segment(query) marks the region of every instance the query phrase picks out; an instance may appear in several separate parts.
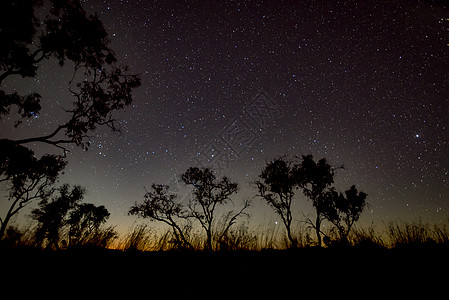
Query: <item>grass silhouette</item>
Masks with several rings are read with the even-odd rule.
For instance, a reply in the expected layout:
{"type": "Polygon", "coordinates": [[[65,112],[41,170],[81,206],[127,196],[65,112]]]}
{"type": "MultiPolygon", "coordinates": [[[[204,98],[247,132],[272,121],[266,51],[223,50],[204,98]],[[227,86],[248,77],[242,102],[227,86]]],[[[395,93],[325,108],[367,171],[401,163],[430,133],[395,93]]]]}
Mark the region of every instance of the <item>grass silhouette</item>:
{"type": "Polygon", "coordinates": [[[76,284],[80,290],[99,291],[102,295],[104,286],[110,292],[125,289],[128,296],[147,287],[153,296],[194,295],[201,293],[223,293],[231,295],[237,291],[239,295],[256,296],[273,295],[277,296],[297,294],[306,295],[314,290],[295,288],[298,284],[308,287],[325,286],[327,291],[335,295],[348,293],[348,285],[359,288],[369,286],[384,287],[389,294],[396,290],[398,281],[423,287],[429,284],[443,286],[444,272],[449,266],[449,258],[447,254],[449,232],[447,226],[416,223],[391,223],[383,232],[377,231],[372,227],[355,229],[350,236],[350,244],[341,245],[337,243],[317,248],[306,227],[293,230],[299,241],[297,249],[287,248],[289,241],[280,227],[264,225],[252,228],[246,224],[236,225],[213,251],[204,251],[205,237],[200,235],[201,230],[192,229],[189,236],[193,249],[178,249],[172,241],[172,230],[158,231],[145,224],[137,224],[108,248],[102,246],[69,248],[58,250],[39,248],[32,244],[32,228],[21,230],[17,228],[11,229],[0,247],[0,255],[5,259],[1,269],[6,275],[5,286],[19,278],[33,278],[36,290],[51,283],[73,289],[72,283],[82,280],[83,285],[76,284]]]}
{"type": "MultiPolygon", "coordinates": [[[[344,244],[332,232],[326,233],[327,240],[323,248],[369,248],[376,249],[383,248],[387,249],[406,248],[449,248],[449,224],[433,224],[418,222],[391,222],[382,230],[375,230],[374,226],[366,227],[355,227],[344,244]]],[[[112,227],[108,227],[104,231],[85,238],[86,242],[76,248],[102,248],[127,252],[155,252],[176,250],[180,249],[171,230],[157,230],[146,224],[135,224],[124,235],[111,237],[112,227]]],[[[274,225],[259,225],[254,227],[242,222],[231,228],[224,237],[214,237],[213,252],[234,251],[261,251],[269,249],[274,250],[285,250],[289,248],[290,243],[282,227],[274,225]]],[[[45,249],[45,244],[39,247],[34,241],[34,228],[30,225],[20,228],[15,225],[8,227],[4,238],[0,243],[0,249],[32,248],[45,249]]],[[[298,242],[298,248],[316,248],[316,242],[312,237],[311,229],[304,226],[298,226],[292,231],[298,242]]],[[[205,250],[206,237],[200,229],[193,227],[185,230],[193,251],[201,251],[205,250]]],[[[61,251],[66,250],[64,239],[61,239],[61,251]]],[[[223,226],[217,222],[215,226],[223,226]]]]}

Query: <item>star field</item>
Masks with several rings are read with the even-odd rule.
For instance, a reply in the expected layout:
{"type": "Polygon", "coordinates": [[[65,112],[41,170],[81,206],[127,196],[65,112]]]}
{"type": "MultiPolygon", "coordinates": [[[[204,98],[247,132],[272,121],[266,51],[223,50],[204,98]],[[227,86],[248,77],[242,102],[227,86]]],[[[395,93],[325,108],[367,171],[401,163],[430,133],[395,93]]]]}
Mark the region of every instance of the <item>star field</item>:
{"type": "MultiPolygon", "coordinates": [[[[125,226],[135,220],[126,214],[131,204],[142,199],[146,187],[154,183],[169,183],[176,190],[176,177],[189,167],[210,161],[216,161],[218,154],[230,160],[221,172],[240,183],[239,197],[253,197],[255,188],[253,184],[266,161],[284,154],[290,157],[311,153],[317,158],[326,157],[333,166],[345,165],[336,175],[337,188],[343,190],[354,184],[368,194],[369,207],[362,217],[362,222],[400,220],[446,221],[449,216],[449,77],[449,9],[441,2],[433,1],[97,1],[85,0],[83,6],[91,13],[97,12],[105,25],[120,64],[130,65],[130,72],[142,74],[142,87],[135,91],[133,105],[118,114],[120,134],[98,129],[88,152],[73,147],[68,155],[69,164],[60,181],[83,185],[88,189],[87,200],[105,205],[113,213],[109,222],[125,226]],[[264,94],[271,114],[258,119],[251,115],[251,104],[264,94]],[[243,128],[247,134],[239,140],[231,131],[243,128]]],[[[8,80],[3,86],[10,89],[39,91],[45,100],[42,112],[48,114],[30,120],[23,127],[13,131],[6,120],[1,124],[1,132],[14,137],[52,131],[60,117],[58,111],[67,97],[66,85],[72,71],[62,69],[53,61],[47,61],[33,80],[8,80]]],[[[275,218],[267,206],[255,199],[251,213],[256,221],[275,218]]],[[[310,205],[299,194],[297,204],[299,211],[311,212],[310,205]]]]}

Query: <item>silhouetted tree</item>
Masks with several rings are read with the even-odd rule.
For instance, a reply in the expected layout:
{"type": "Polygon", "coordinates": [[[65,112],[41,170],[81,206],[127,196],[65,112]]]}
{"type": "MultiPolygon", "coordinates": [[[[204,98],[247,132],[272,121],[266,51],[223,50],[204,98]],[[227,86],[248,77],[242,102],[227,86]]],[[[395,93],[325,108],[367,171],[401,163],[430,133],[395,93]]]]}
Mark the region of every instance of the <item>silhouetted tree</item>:
{"type": "Polygon", "coordinates": [[[302,188],[304,194],[312,203],[316,211],[316,218],[314,222],[309,219],[308,222],[315,230],[318,244],[320,247],[322,243],[321,234],[321,222],[325,219],[324,212],[329,205],[329,202],[332,197],[332,191],[331,186],[334,181],[334,175],[335,169],[329,164],[325,158],[320,159],[318,162],[315,162],[312,155],[303,155],[300,163],[295,171],[299,186],[302,188]]]}
{"type": "MultiPolygon", "coordinates": [[[[64,123],[55,125],[54,129],[47,134],[15,140],[4,139],[0,141],[0,181],[9,184],[11,207],[1,222],[0,240],[11,217],[32,200],[47,197],[51,191],[50,187],[64,167],[63,157],[66,151],[66,144],[70,143],[87,148],[89,135],[100,125],[105,125],[116,131],[115,121],[112,115],[114,111],[122,109],[132,102],[131,92],[141,84],[139,76],[126,74],[128,68],[116,64],[117,60],[113,51],[109,46],[110,41],[102,23],[97,15],[88,15],[81,5],[79,1],[52,0],[47,2],[31,0],[21,1],[0,1],[0,84],[10,78],[36,77],[41,62],[51,58],[56,59],[61,67],[68,61],[75,67],[67,90],[73,95],[73,101],[65,111],[67,117],[64,123]],[[47,155],[39,159],[34,158],[33,151],[24,146],[32,143],[41,143],[50,145],[63,150],[63,155],[47,155]],[[20,163],[20,168],[13,168],[16,163],[20,163]],[[22,182],[25,187],[17,188],[22,182]],[[34,11],[39,8],[39,15],[34,11]],[[38,161],[41,167],[35,166],[38,161]],[[46,14],[44,18],[39,17],[46,14]]],[[[4,90],[2,85],[0,89],[0,118],[6,116],[13,121],[17,116],[10,116],[11,112],[18,113],[14,126],[19,126],[24,119],[38,116],[47,118],[48,114],[41,114],[41,95],[35,92],[26,95],[4,90]],[[11,110],[14,106],[18,110],[11,110]]]]}
{"type": "Polygon", "coordinates": [[[179,224],[179,219],[187,219],[188,216],[181,204],[175,202],[176,195],[172,194],[169,194],[167,185],[159,184],[153,184],[151,190],[145,194],[143,203],[134,204],[129,211],[129,215],[135,215],[152,220],[163,222],[171,227],[177,243],[182,247],[186,247],[191,248],[191,245],[184,234],[182,225],[179,224]]]}
{"type": "Polygon", "coordinates": [[[112,227],[105,230],[101,231],[101,225],[105,223],[111,214],[108,211],[103,205],[99,206],[89,203],[81,203],[74,208],[70,213],[67,222],[68,230],[69,246],[92,245],[105,247],[107,242],[115,237],[115,233],[112,227]]]}
{"type": "Polygon", "coordinates": [[[65,184],[58,189],[59,195],[58,197],[54,197],[50,200],[44,199],[39,204],[39,208],[33,210],[31,216],[38,224],[35,232],[36,244],[41,246],[45,239],[48,239],[47,247],[53,246],[57,249],[59,249],[59,243],[61,231],[67,223],[67,216],[70,210],[74,208],[78,202],[79,202],[83,199],[85,191],[79,186],[75,186],[70,190],[69,184],[65,184]]]}
{"type": "Polygon", "coordinates": [[[321,224],[323,220],[327,219],[337,228],[341,240],[346,239],[352,226],[358,219],[365,206],[366,194],[362,192],[358,193],[357,189],[353,186],[343,194],[338,194],[333,185],[335,172],[338,168],[332,167],[324,157],[315,163],[312,155],[303,155],[299,162],[288,160],[284,157],[278,158],[268,163],[260,175],[260,180],[256,182],[259,192],[259,196],[266,200],[267,203],[274,208],[275,212],[280,216],[286,228],[287,236],[291,243],[292,247],[296,247],[297,243],[296,239],[291,235],[292,212],[292,202],[297,188],[301,189],[306,197],[311,201],[316,213],[316,217],[314,221],[308,218],[307,223],[315,230],[317,239],[318,246],[322,245],[321,228],[321,224]]]}
{"type": "MultiPolygon", "coordinates": [[[[69,1],[53,0],[45,5],[44,9],[51,7],[46,18],[40,21],[34,10],[42,5],[41,1],[26,0],[22,1],[1,1],[0,8],[2,14],[0,21],[1,26],[0,39],[1,48],[0,53],[0,82],[11,76],[32,77],[36,76],[39,65],[44,59],[56,58],[60,66],[64,66],[66,61],[72,61],[75,67],[73,76],[68,89],[74,95],[73,107],[66,110],[70,117],[67,122],[56,127],[52,133],[37,137],[15,140],[16,144],[25,144],[35,142],[41,142],[61,147],[65,143],[75,143],[79,146],[88,136],[88,132],[95,129],[97,125],[107,125],[114,129],[114,120],[111,114],[114,110],[121,109],[132,102],[131,94],[132,90],[140,85],[140,80],[138,76],[124,74],[128,67],[122,67],[115,64],[117,60],[113,51],[109,46],[110,41],[102,23],[97,15],[88,15],[82,7],[79,1],[69,1]],[[62,130],[64,134],[64,139],[55,139],[62,130]],[[77,77],[83,78],[78,83],[74,82],[77,77]]],[[[25,96],[20,96],[15,92],[11,94],[1,91],[0,96],[0,115],[8,115],[12,106],[18,106],[20,118],[29,118],[40,113],[40,95],[35,93],[25,96]]]]}
{"type": "Polygon", "coordinates": [[[346,242],[350,231],[354,223],[358,221],[361,214],[366,206],[366,200],[367,194],[363,192],[359,192],[354,185],[343,193],[338,194],[335,190],[331,190],[328,194],[327,204],[323,212],[324,217],[332,223],[338,231],[340,242],[346,242]]]}
{"type": "Polygon", "coordinates": [[[263,198],[274,210],[281,218],[286,229],[287,236],[293,248],[297,247],[297,239],[293,237],[291,230],[292,218],[292,203],[295,192],[298,186],[298,180],[296,167],[293,161],[290,161],[282,157],[267,163],[267,164],[260,175],[260,180],[255,182],[258,188],[259,196],[263,198]]]}
{"type": "Polygon", "coordinates": [[[0,182],[7,182],[9,185],[9,193],[8,197],[11,202],[10,206],[4,218],[0,218],[0,240],[2,239],[10,219],[18,213],[22,209],[34,201],[40,199],[45,201],[52,194],[54,190],[53,186],[59,174],[66,164],[62,156],[47,154],[38,159],[34,156],[34,152],[30,149],[8,140],[0,140],[0,182]]]}
{"type": "Polygon", "coordinates": [[[226,224],[221,233],[214,232],[213,227],[217,212],[217,205],[224,205],[231,201],[230,196],[238,191],[238,184],[225,177],[220,180],[218,180],[211,170],[207,168],[203,168],[191,167],[181,176],[184,183],[188,185],[192,186],[192,192],[193,196],[188,205],[190,216],[199,221],[206,234],[206,241],[205,250],[212,250],[212,240],[214,236],[218,236],[217,241],[219,244],[223,237],[239,216],[243,214],[245,209],[250,205],[249,201],[245,201],[242,208],[237,212],[229,211],[226,215],[226,224]]]}
{"type": "Polygon", "coordinates": [[[59,250],[59,243],[62,235],[66,237],[69,247],[89,245],[100,246],[104,246],[117,236],[112,227],[104,229],[100,226],[106,222],[110,215],[107,209],[103,206],[99,206],[89,203],[81,203],[85,194],[85,190],[79,186],[74,186],[71,190],[69,184],[64,184],[57,190],[60,195],[54,196],[48,200],[42,200],[39,204],[39,208],[32,210],[31,218],[37,221],[37,227],[35,233],[36,244],[41,246],[46,239],[47,241],[47,247],[54,247],[59,250]]]}

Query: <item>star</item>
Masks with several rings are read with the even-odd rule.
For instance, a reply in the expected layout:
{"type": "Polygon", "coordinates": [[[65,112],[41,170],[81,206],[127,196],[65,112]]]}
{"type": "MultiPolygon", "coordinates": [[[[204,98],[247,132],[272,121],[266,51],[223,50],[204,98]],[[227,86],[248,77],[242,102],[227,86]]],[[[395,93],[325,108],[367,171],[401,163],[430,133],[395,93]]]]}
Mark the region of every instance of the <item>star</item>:
{"type": "MultiPolygon", "coordinates": [[[[311,7],[294,2],[263,5],[256,1],[218,1],[210,6],[198,1],[177,1],[176,6],[167,1],[126,2],[91,0],[81,2],[92,15],[97,12],[107,31],[119,63],[129,65],[129,74],[141,74],[142,86],[133,92],[133,104],[113,116],[120,121],[120,133],[112,133],[102,126],[96,129],[90,150],[71,149],[69,160],[70,170],[59,181],[90,187],[87,196],[115,208],[110,220],[125,228],[135,220],[126,214],[131,205],[143,197],[143,187],[153,184],[169,184],[172,176],[172,190],[182,190],[182,182],[175,179],[189,167],[210,163],[221,166],[220,173],[238,181],[242,189],[238,194],[254,196],[254,184],[266,161],[284,155],[290,158],[311,154],[318,159],[324,157],[335,166],[345,165],[345,169],[336,171],[336,187],[343,191],[352,183],[368,194],[367,202],[375,208],[371,214],[362,215],[360,222],[367,224],[394,216],[407,220],[419,217],[424,221],[438,219],[449,210],[448,156],[449,150],[449,116],[447,112],[449,40],[447,36],[447,11],[429,1],[420,3],[420,10],[406,6],[397,14],[397,1],[357,5],[350,1],[315,1],[311,7]],[[120,185],[100,177],[100,171],[120,180],[120,185]],[[406,193],[402,192],[411,182],[421,183],[406,193]],[[406,202],[414,209],[401,210],[406,202]],[[419,182],[426,177],[426,185],[419,182]]],[[[23,94],[38,92],[43,95],[42,110],[14,129],[14,120],[1,119],[0,137],[20,138],[51,133],[70,107],[67,83],[73,75],[73,68],[60,66],[54,58],[48,58],[33,80],[24,81],[20,76],[2,82],[2,89],[23,94]]],[[[255,201],[254,210],[264,214],[272,211],[262,203],[255,201]]],[[[35,153],[45,153],[46,148],[36,144],[35,153]]],[[[299,205],[297,213],[300,217],[306,206],[299,205]]]]}

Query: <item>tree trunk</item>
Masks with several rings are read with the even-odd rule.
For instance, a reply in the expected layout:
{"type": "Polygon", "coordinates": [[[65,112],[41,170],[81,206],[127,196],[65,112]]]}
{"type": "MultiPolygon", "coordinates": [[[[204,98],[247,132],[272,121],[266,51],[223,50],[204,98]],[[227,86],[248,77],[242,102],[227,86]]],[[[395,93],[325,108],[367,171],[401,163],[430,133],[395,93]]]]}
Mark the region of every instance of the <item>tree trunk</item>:
{"type": "Polygon", "coordinates": [[[320,224],[321,226],[320,214],[318,210],[317,211],[317,215],[315,224],[315,228],[317,237],[318,245],[320,247],[322,246],[322,242],[320,232],[320,224]]]}
{"type": "Polygon", "coordinates": [[[2,240],[5,233],[7,224],[9,220],[9,219],[8,215],[2,223],[1,222],[0,233],[0,241],[2,240]]]}
{"type": "Polygon", "coordinates": [[[14,215],[10,213],[12,212],[13,205],[8,212],[4,220],[2,220],[0,230],[0,242],[3,239],[5,232],[11,217],[14,215]]]}
{"type": "Polygon", "coordinates": [[[172,225],[175,237],[182,243],[182,247],[192,248],[191,244],[187,240],[183,233],[183,232],[180,227],[173,222],[172,225]],[[179,234],[179,238],[178,236],[179,234]]]}
{"type": "Polygon", "coordinates": [[[212,249],[212,235],[210,231],[207,232],[206,250],[211,251],[212,249]]]}
{"type": "Polygon", "coordinates": [[[296,239],[294,239],[291,233],[291,227],[289,223],[287,227],[286,225],[287,235],[288,239],[290,240],[291,246],[292,248],[296,248],[297,247],[297,243],[296,239]]]}

